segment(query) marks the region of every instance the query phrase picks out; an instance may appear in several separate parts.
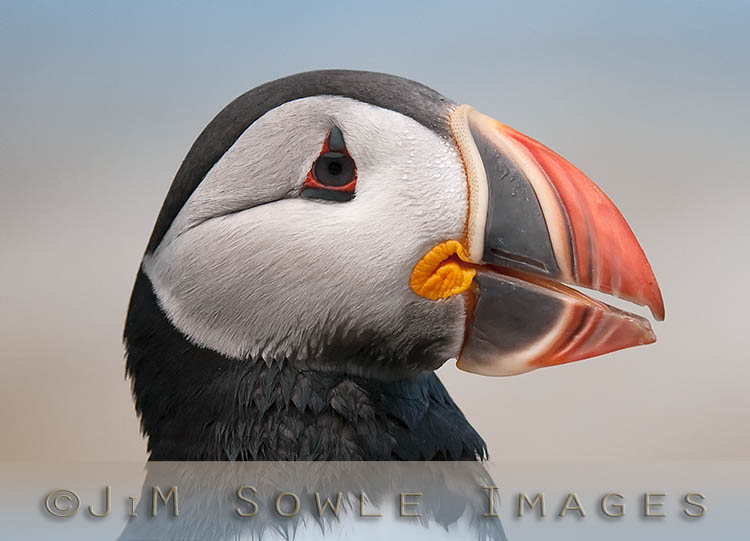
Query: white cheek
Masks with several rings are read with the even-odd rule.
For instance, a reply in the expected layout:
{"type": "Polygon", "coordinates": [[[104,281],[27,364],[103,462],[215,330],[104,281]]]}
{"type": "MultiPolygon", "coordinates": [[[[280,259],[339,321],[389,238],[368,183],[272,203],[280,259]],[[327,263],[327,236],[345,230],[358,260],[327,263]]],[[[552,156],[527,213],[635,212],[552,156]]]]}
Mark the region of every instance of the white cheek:
{"type": "MultiPolygon", "coordinates": [[[[438,303],[416,296],[407,286],[413,265],[434,245],[444,240],[462,238],[467,206],[466,186],[460,157],[451,145],[420,124],[400,114],[341,98],[326,97],[314,105],[326,111],[325,120],[311,123],[324,128],[332,115],[343,128],[347,145],[359,168],[355,200],[343,204],[290,198],[248,207],[246,200],[256,182],[273,180],[258,172],[256,179],[230,173],[239,167],[230,163],[210,174],[189,201],[156,251],[144,259],[144,270],[152,282],[160,304],[174,325],[195,342],[231,357],[304,358],[317,355],[334,335],[355,337],[359,332],[408,333],[432,326],[431,332],[445,332],[457,356],[463,334],[463,298],[454,298],[438,303]],[[207,201],[226,209],[246,208],[217,217],[205,219],[207,201]],[[424,321],[409,320],[416,310],[424,321]]],[[[278,183],[274,189],[285,193],[299,185],[299,178],[278,183]]]]}
{"type": "MultiPolygon", "coordinates": [[[[408,117],[390,112],[388,133],[384,135],[375,128],[379,125],[375,118],[347,136],[347,143],[353,156],[357,157],[359,177],[356,202],[362,204],[362,217],[373,221],[372,228],[380,231],[384,245],[387,238],[391,246],[400,246],[404,255],[416,257],[412,265],[439,241],[462,238],[468,205],[466,180],[461,159],[453,145],[408,117]]],[[[369,113],[376,118],[381,110],[374,108],[369,113]]]]}
{"type": "Polygon", "coordinates": [[[299,110],[299,102],[290,102],[275,109],[260,118],[247,129],[212,168],[178,214],[162,242],[166,244],[187,230],[208,219],[282,199],[289,196],[299,189],[314,160],[319,154],[322,143],[332,124],[330,115],[309,115],[299,110]],[[294,138],[290,140],[289,126],[295,126],[294,138]]]}

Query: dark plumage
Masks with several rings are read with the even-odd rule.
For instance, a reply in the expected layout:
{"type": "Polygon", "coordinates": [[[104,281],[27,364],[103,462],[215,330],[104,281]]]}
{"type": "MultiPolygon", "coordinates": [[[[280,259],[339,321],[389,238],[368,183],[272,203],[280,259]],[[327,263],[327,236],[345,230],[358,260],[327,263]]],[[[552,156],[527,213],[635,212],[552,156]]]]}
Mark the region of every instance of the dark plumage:
{"type": "Polygon", "coordinates": [[[285,362],[268,365],[262,359],[234,360],[192,344],[170,323],[159,307],[148,278],[141,271],[136,280],[125,330],[128,375],[132,378],[134,395],[152,460],[474,460],[486,458],[486,444],[467,421],[434,373],[430,372],[405,380],[388,382],[342,374],[298,369],[285,362]]]}

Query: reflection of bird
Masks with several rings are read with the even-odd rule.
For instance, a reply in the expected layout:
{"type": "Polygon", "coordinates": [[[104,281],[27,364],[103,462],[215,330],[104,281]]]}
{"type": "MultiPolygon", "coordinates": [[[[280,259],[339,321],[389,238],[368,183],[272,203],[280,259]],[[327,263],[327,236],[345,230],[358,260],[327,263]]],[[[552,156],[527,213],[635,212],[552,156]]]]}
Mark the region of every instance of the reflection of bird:
{"type": "Polygon", "coordinates": [[[418,83],[383,74],[348,71],[320,71],[295,75],[258,87],[237,98],[206,127],[185,158],[161,209],[135,284],[125,330],[127,368],[153,460],[438,460],[480,459],[486,456],[485,444],[453,402],[433,371],[450,358],[458,358],[460,368],[484,374],[506,375],[601,354],[655,339],[646,320],[590,299],[562,282],[595,289],[650,306],[657,318],[664,317],[661,296],[647,260],[622,216],[600,190],[573,166],[537,142],[465,106],[458,106],[418,83]]]}
{"type": "Polygon", "coordinates": [[[505,538],[499,518],[482,516],[489,510],[487,492],[480,487],[493,484],[483,463],[475,461],[446,462],[358,461],[336,462],[261,462],[257,461],[209,462],[164,462],[150,461],[135,516],[129,519],[120,541],[165,540],[256,540],[295,539],[307,541],[314,539],[422,540],[426,541],[463,539],[500,540],[505,538]],[[153,486],[160,487],[161,495],[166,495],[169,487],[177,487],[171,497],[157,495],[156,516],[154,516],[153,486]],[[401,509],[401,494],[407,494],[405,509],[401,509]],[[175,505],[179,509],[178,518],[174,517],[175,505]]]}

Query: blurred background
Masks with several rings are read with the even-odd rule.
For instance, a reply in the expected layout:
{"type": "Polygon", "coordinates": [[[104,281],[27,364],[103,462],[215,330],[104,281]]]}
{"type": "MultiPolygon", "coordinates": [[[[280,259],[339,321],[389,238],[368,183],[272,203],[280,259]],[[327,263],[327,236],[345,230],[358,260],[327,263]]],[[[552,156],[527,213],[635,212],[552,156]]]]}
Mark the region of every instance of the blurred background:
{"type": "Polygon", "coordinates": [[[660,341],[653,345],[512,378],[493,379],[462,373],[449,362],[439,373],[464,413],[487,440],[493,460],[566,461],[722,460],[750,458],[750,329],[748,319],[750,119],[749,2],[328,2],[189,3],[185,2],[28,2],[0,2],[0,237],[0,460],[77,461],[143,461],[145,449],[124,372],[121,335],[133,279],[162,200],[189,146],[212,117],[234,97],[263,82],[300,71],[334,66],[388,72],[420,81],[459,103],[467,103],[552,147],[593,178],[618,205],[646,251],[661,286],[667,309],[667,321],[653,325],[660,341]]]}

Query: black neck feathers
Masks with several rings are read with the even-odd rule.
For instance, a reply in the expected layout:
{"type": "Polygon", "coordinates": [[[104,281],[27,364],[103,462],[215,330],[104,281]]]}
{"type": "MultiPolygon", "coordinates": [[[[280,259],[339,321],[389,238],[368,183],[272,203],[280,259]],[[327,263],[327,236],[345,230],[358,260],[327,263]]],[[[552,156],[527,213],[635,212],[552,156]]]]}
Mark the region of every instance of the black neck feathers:
{"type": "Polygon", "coordinates": [[[395,382],[386,382],[344,374],[302,370],[285,363],[266,364],[263,360],[238,361],[190,343],[168,320],[159,307],[148,278],[140,271],[135,285],[125,329],[127,368],[152,460],[476,460],[486,457],[485,443],[467,421],[433,372],[395,382]]]}

